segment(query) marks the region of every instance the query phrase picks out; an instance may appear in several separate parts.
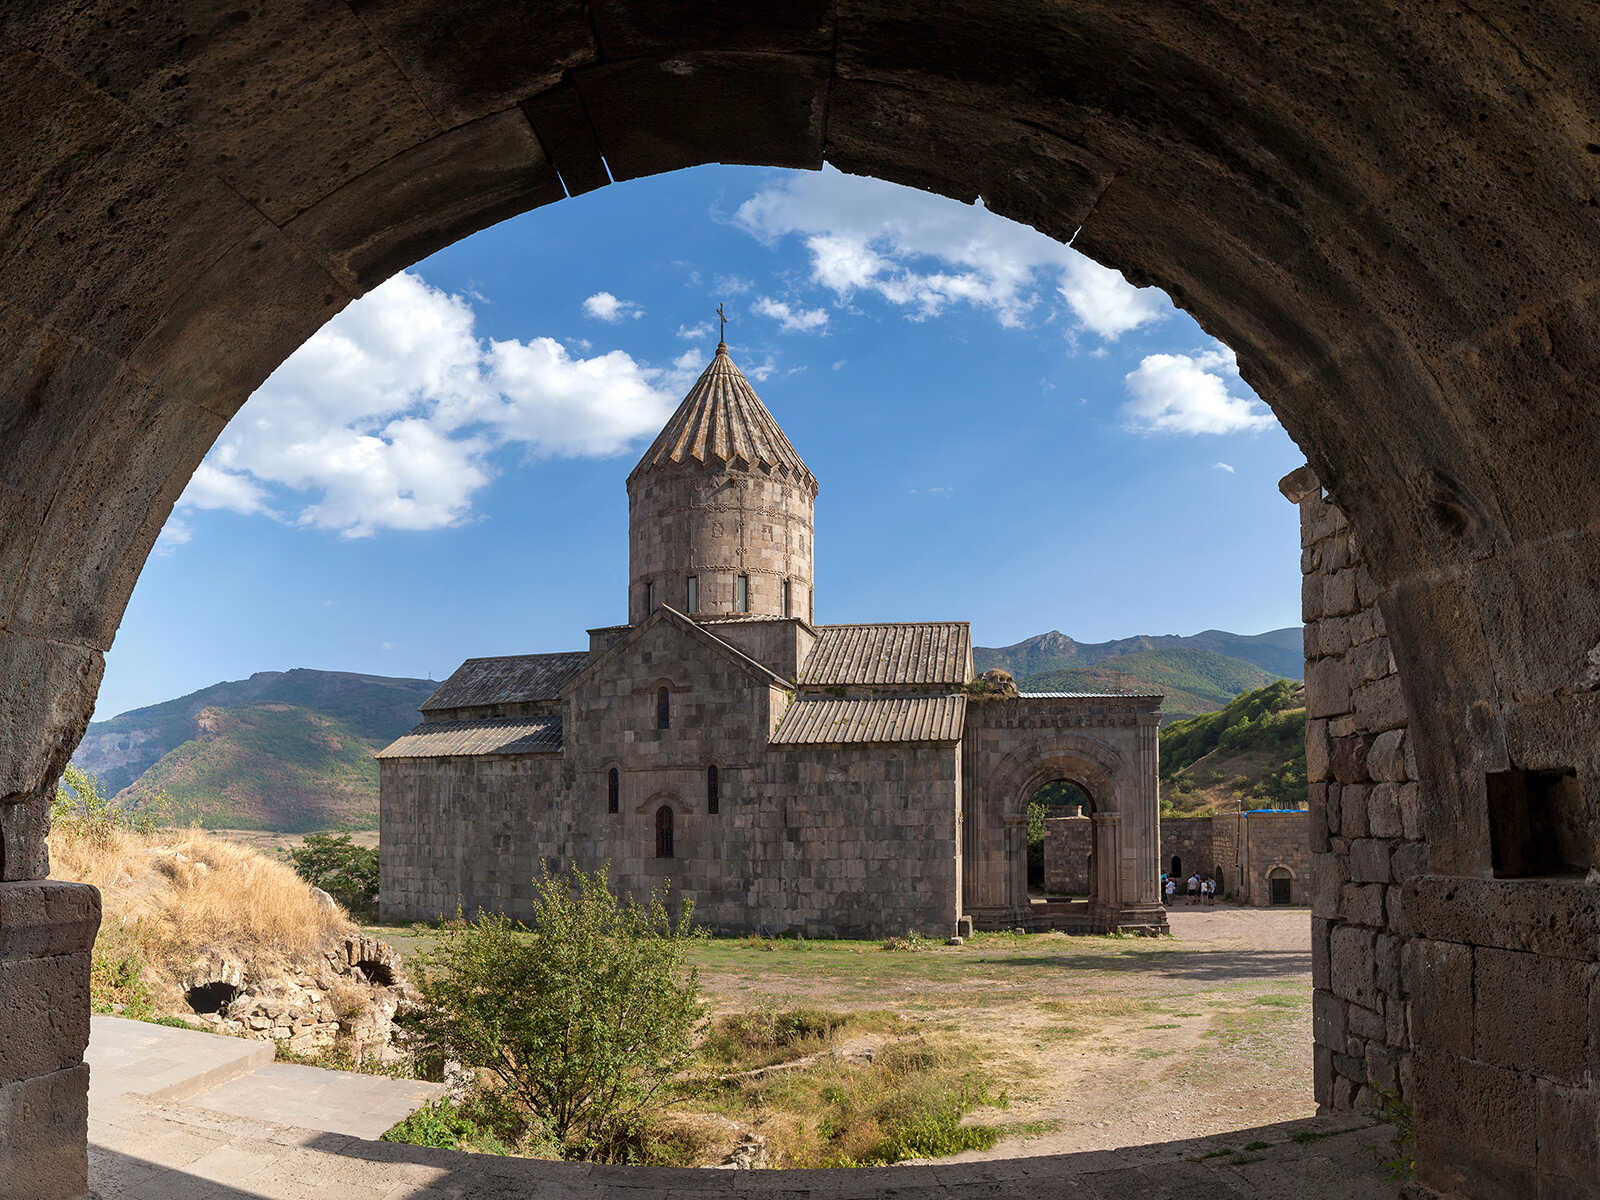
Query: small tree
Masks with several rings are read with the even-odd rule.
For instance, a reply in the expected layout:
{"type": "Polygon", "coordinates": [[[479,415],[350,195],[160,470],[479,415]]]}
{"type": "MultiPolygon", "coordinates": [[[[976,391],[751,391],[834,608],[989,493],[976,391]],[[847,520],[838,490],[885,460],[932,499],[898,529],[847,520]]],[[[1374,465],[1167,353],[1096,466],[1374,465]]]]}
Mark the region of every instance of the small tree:
{"type": "Polygon", "coordinates": [[[354,845],[348,834],[307,834],[301,845],[290,850],[289,858],[297,873],[313,886],[323,889],[353,914],[368,917],[374,916],[379,888],[379,851],[354,845]]]}
{"type": "Polygon", "coordinates": [[[51,819],[53,825],[92,844],[103,847],[113,842],[120,830],[143,834],[150,833],[159,827],[171,808],[170,799],[164,791],[146,797],[137,809],[118,807],[102,790],[98,779],[70,763],[65,768],[51,806],[51,819]]]}
{"type": "Polygon", "coordinates": [[[623,1155],[646,1110],[691,1058],[690,1035],[699,1018],[697,972],[686,963],[689,946],[700,934],[692,925],[692,903],[684,901],[676,918],[653,892],[643,904],[619,899],[609,890],[604,868],[591,874],[574,868],[569,877],[552,877],[546,869],[536,881],[533,920],[528,928],[495,914],[480,915],[461,929],[446,929],[442,943],[421,958],[415,977],[422,1004],[410,1020],[408,1039],[414,1052],[488,1070],[525,1105],[567,1154],[606,1160],[623,1155]]]}

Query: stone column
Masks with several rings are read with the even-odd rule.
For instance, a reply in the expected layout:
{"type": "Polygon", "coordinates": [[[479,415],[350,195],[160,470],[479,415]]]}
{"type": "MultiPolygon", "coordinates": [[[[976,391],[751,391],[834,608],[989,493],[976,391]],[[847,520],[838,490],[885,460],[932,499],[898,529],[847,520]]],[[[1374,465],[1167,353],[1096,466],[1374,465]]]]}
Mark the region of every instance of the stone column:
{"type": "Polygon", "coordinates": [[[1158,712],[1141,713],[1138,717],[1136,770],[1137,786],[1133,807],[1136,820],[1126,832],[1129,854],[1129,877],[1125,879],[1124,897],[1127,903],[1144,906],[1159,905],[1162,900],[1158,893],[1161,869],[1159,832],[1160,826],[1158,785],[1159,771],[1158,712]]]}
{"type": "Polygon", "coordinates": [[[1007,814],[1004,818],[1004,893],[1003,902],[1007,907],[1013,920],[1018,920],[1029,912],[1029,901],[1027,887],[1027,819],[1025,814],[1007,814]]]}
{"type": "Polygon", "coordinates": [[[1113,812],[1093,814],[1095,887],[1094,906],[1096,915],[1103,915],[1114,929],[1119,920],[1124,901],[1122,878],[1122,843],[1123,823],[1121,814],[1113,812]]]}
{"type": "Polygon", "coordinates": [[[34,1200],[76,1200],[87,1195],[87,1092],[89,1068],[81,1061],[88,1042],[90,953],[101,917],[100,895],[94,887],[46,880],[0,882],[0,1012],[5,1016],[0,1035],[0,1197],[34,1200]]]}

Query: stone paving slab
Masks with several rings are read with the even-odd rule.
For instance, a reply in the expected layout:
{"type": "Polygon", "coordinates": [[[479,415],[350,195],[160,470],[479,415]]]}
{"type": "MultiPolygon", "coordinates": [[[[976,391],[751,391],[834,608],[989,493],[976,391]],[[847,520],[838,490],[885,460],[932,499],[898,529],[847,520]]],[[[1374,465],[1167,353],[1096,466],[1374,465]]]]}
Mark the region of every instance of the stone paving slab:
{"type": "Polygon", "coordinates": [[[187,1098],[188,1105],[244,1117],[270,1117],[283,1124],[374,1139],[422,1105],[447,1093],[444,1085],[420,1081],[329,1070],[297,1064],[274,1063],[187,1098]]]}
{"type": "Polygon", "coordinates": [[[90,1040],[84,1058],[90,1067],[89,1107],[128,1093],[163,1099],[181,1099],[271,1064],[275,1053],[272,1043],[223,1036],[97,1014],[91,1018],[90,1040]]]}
{"type": "Polygon", "coordinates": [[[1302,1196],[1328,1200],[1385,1200],[1399,1195],[1399,1185],[1384,1179],[1375,1162],[1393,1134],[1389,1127],[1358,1116],[1323,1117],[1190,1140],[1109,1151],[961,1164],[911,1166],[849,1171],[747,1171],[609,1167],[475,1155],[388,1143],[266,1122],[178,1103],[128,1096],[90,1117],[90,1181],[99,1200],[335,1200],[356,1196],[378,1200],[761,1200],[955,1200],[959,1197],[1014,1197],[1029,1200],[1263,1200],[1302,1196]],[[1248,1153],[1213,1153],[1260,1141],[1268,1146],[1248,1153]]]}

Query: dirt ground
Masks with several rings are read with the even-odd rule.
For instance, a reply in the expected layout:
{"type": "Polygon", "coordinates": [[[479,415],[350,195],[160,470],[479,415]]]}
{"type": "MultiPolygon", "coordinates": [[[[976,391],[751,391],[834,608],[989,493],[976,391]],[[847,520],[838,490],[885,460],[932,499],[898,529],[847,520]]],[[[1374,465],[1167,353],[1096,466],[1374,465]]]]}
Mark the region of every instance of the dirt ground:
{"type": "MultiPolygon", "coordinates": [[[[995,1148],[949,1161],[1065,1153],[1208,1135],[1312,1115],[1310,915],[1306,909],[1189,908],[1181,904],[1170,913],[1173,937],[1159,939],[982,933],[959,948],[931,942],[916,951],[890,950],[875,942],[712,939],[694,951],[703,991],[713,1011],[732,1011],[760,1005],[895,1012],[969,1039],[1006,1103],[973,1111],[968,1118],[1003,1130],[995,1148]]],[[[423,931],[376,927],[373,932],[409,952],[434,940],[423,931]]]]}
{"type": "Polygon", "coordinates": [[[1170,913],[1173,937],[1160,939],[1073,937],[1057,934],[979,936],[965,946],[892,953],[869,943],[811,943],[812,950],[753,951],[741,942],[713,942],[701,955],[702,985],[717,1007],[737,1008],[760,1002],[901,1011],[970,1036],[1010,1101],[1004,1108],[980,1109],[969,1117],[1007,1130],[992,1151],[960,1155],[959,1160],[1065,1153],[1198,1136],[1313,1115],[1309,911],[1179,907],[1170,913]]]}

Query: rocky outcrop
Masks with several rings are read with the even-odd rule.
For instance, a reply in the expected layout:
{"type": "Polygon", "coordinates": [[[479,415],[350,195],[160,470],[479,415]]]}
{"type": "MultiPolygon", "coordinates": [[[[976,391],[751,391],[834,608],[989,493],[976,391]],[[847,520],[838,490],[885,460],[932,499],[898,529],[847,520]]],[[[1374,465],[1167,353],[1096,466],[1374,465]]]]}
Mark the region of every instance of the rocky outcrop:
{"type": "Polygon", "coordinates": [[[400,1056],[393,1044],[395,1013],[414,993],[406,979],[400,955],[388,944],[363,935],[352,935],[331,943],[314,956],[273,971],[252,970],[244,961],[215,950],[202,953],[178,980],[194,1017],[221,1033],[276,1041],[296,1054],[319,1054],[344,1041],[357,1061],[395,1062],[400,1056]]]}

